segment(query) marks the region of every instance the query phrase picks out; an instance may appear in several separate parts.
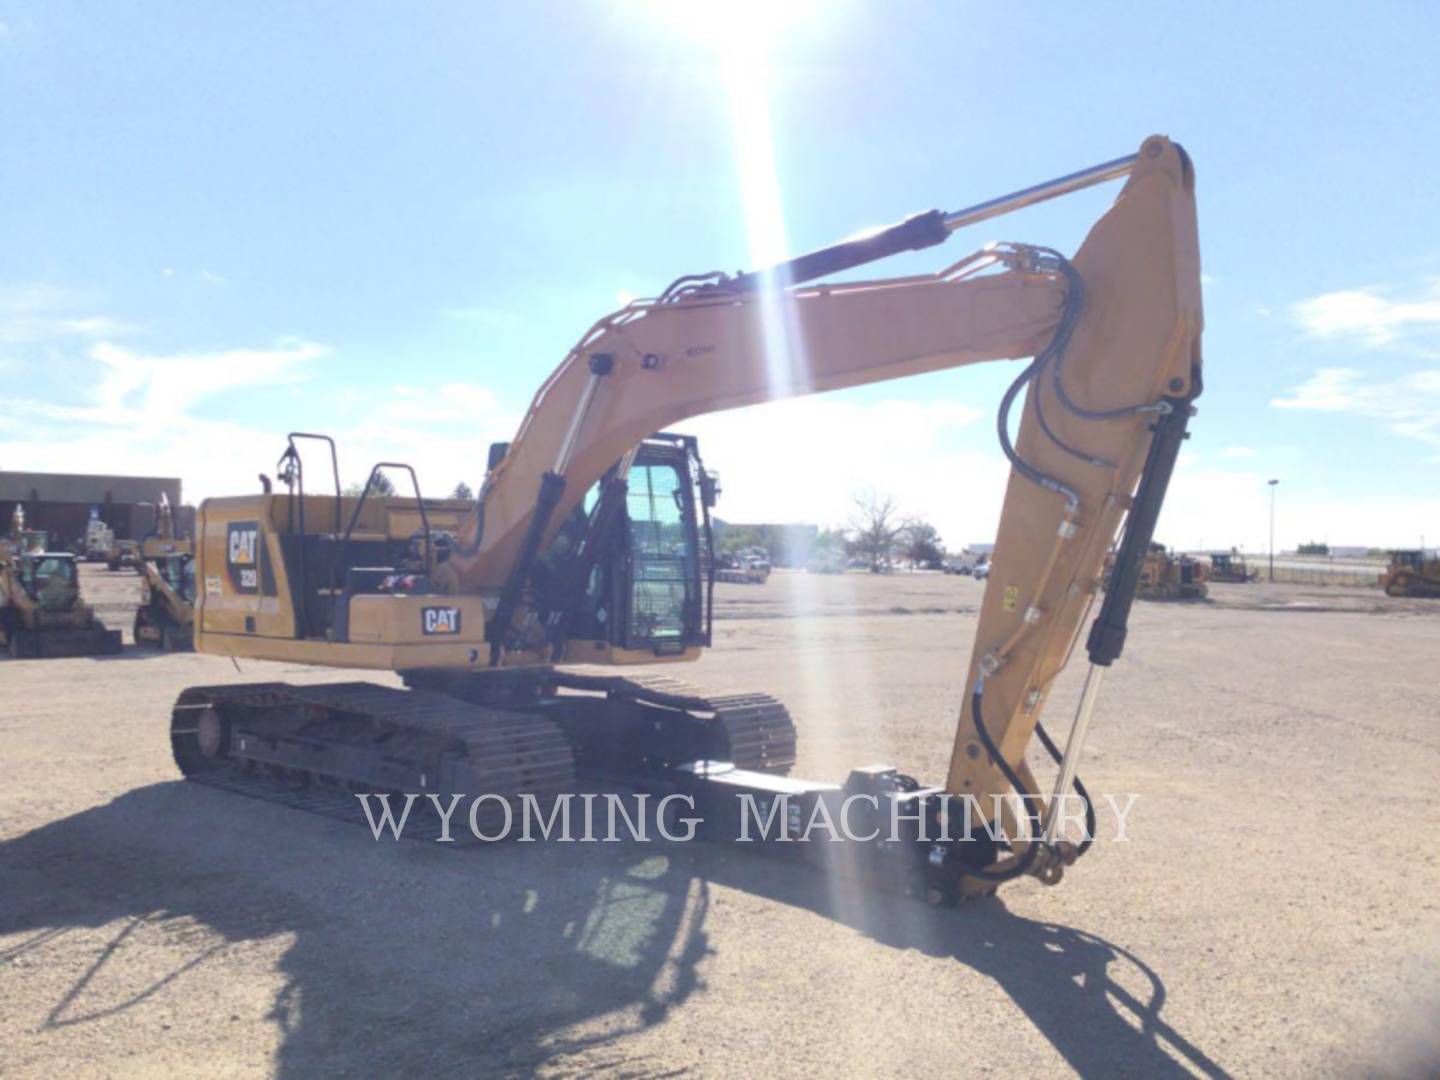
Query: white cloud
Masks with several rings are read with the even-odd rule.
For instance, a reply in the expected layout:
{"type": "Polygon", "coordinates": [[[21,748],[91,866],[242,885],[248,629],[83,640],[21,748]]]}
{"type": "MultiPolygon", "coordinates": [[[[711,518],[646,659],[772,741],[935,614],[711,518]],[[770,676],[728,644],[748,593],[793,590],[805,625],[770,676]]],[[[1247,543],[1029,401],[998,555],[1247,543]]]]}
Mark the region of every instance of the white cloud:
{"type": "Polygon", "coordinates": [[[1319,369],[1307,380],[1270,403],[1277,408],[1347,413],[1378,420],[1393,433],[1440,446],[1440,368],[1420,370],[1396,377],[1382,377],[1350,368],[1333,367],[1319,369]]]}
{"type": "MultiPolygon", "coordinates": [[[[55,362],[65,364],[65,378],[54,382],[14,381],[0,388],[0,459],[8,469],[181,476],[187,501],[258,490],[257,474],[272,471],[289,429],[329,432],[338,442],[343,483],[360,481],[377,460],[404,461],[416,467],[424,492],[445,494],[461,479],[476,487],[483,478],[488,442],[513,436],[519,412],[505,412],[490,389],[455,380],[437,385],[373,389],[333,371],[328,379],[308,381],[331,349],[311,341],[285,338],[265,347],[162,353],[119,345],[113,338],[128,327],[93,311],[94,297],[71,290],[32,285],[0,288],[0,340],[55,346],[55,362]],[[242,421],[233,402],[239,392],[265,390],[268,404],[258,411],[249,405],[242,421]],[[27,388],[57,384],[76,388],[67,396],[27,388]]],[[[327,466],[316,465],[321,487],[328,483],[327,466]]],[[[204,270],[199,277],[212,285],[224,280],[204,270]]]]}
{"type": "MultiPolygon", "coordinates": [[[[1201,467],[1188,468],[1181,464],[1173,478],[1154,538],[1182,550],[1224,550],[1234,547],[1253,554],[1268,550],[1270,511],[1269,473],[1201,467]]],[[[1343,495],[1303,489],[1301,476],[1293,490],[1284,476],[1276,490],[1276,550],[1292,550],[1301,542],[1318,539],[1338,546],[1351,544],[1380,547],[1416,545],[1426,522],[1440,535],[1440,498],[1418,498],[1401,494],[1343,495]]]]}
{"type": "Polygon", "coordinates": [[[820,396],[778,402],[697,418],[674,427],[699,437],[706,466],[720,472],[724,493],[716,512],[725,520],[748,522],[801,522],[843,526],[852,514],[854,495],[867,488],[896,498],[903,513],[929,519],[952,547],[993,539],[1009,469],[997,448],[980,452],[956,450],[946,435],[989,414],[958,402],[893,400],[865,403],[820,396]]]}
{"type": "Polygon", "coordinates": [[[120,321],[92,311],[94,298],[86,294],[44,285],[26,285],[0,288],[0,344],[9,346],[90,340],[119,337],[131,333],[136,328],[120,321]]]}
{"type": "Polygon", "coordinates": [[[104,341],[91,348],[89,355],[104,367],[95,391],[98,406],[114,415],[118,422],[149,418],[161,423],[165,417],[182,414],[203,399],[245,387],[275,385],[293,382],[304,377],[303,366],[329,352],[325,346],[291,339],[268,349],[236,349],[213,353],[188,353],[162,356],[141,354],[104,341]]]}
{"type": "MultiPolygon", "coordinates": [[[[994,538],[1009,474],[1009,466],[988,438],[990,414],[952,403],[893,400],[864,404],[819,396],[701,417],[675,427],[699,436],[706,465],[720,472],[724,491],[716,513],[729,522],[802,522],[841,526],[849,520],[854,495],[867,488],[895,496],[903,511],[932,521],[951,548],[994,538]],[[984,448],[976,450],[955,449],[946,432],[977,422],[984,421],[984,448]]],[[[1235,545],[1254,554],[1267,549],[1271,474],[1258,471],[1259,449],[1231,445],[1202,458],[1186,450],[1174,476],[1155,538],[1182,549],[1227,549],[1235,545]]],[[[1381,546],[1415,543],[1416,522],[1433,521],[1440,535],[1440,499],[1303,493],[1283,477],[1277,493],[1276,543],[1287,550],[1308,539],[1381,546]]]]}
{"type": "MultiPolygon", "coordinates": [[[[414,466],[425,496],[444,496],[462,479],[475,489],[483,479],[489,442],[512,437],[517,424],[504,415],[442,429],[424,425],[400,425],[378,418],[357,424],[338,423],[316,399],[303,423],[245,423],[181,415],[163,426],[135,424],[120,426],[84,423],[68,417],[62,424],[37,424],[34,416],[23,418],[16,430],[0,425],[0,455],[6,468],[41,471],[181,476],[185,500],[193,504],[208,497],[258,492],[260,472],[272,475],[291,426],[328,433],[337,443],[342,485],[362,481],[377,461],[400,461],[414,466]]],[[[301,445],[306,462],[307,490],[326,490],[332,481],[323,450],[301,445]]],[[[402,492],[410,489],[409,477],[392,469],[391,478],[402,492]]]]}
{"type": "Polygon", "coordinates": [[[1292,313],[1304,331],[1312,337],[1348,339],[1373,348],[1391,344],[1405,336],[1422,332],[1440,330],[1440,279],[1432,279],[1422,291],[1409,297],[1392,297],[1393,290],[1371,287],[1330,292],[1293,304],[1292,313]]]}
{"type": "MultiPolygon", "coordinates": [[[[426,386],[373,388],[334,371],[325,381],[306,382],[331,349],[311,341],[285,338],[263,347],[162,353],[118,343],[132,328],[98,311],[100,297],[94,292],[34,283],[0,285],[0,345],[16,346],[0,362],[26,365],[32,376],[0,384],[0,463],[11,469],[181,476],[187,500],[257,490],[257,473],[272,470],[290,429],[318,430],[333,435],[339,445],[343,484],[361,480],[376,460],[407,461],[416,467],[426,493],[446,493],[461,479],[476,488],[483,476],[489,442],[513,437],[520,413],[505,411],[489,388],[456,381],[426,386]],[[241,420],[235,394],[265,390],[262,409],[249,402],[241,420]]],[[[516,321],[513,314],[469,308],[455,315],[470,322],[503,325],[516,321]]],[[[213,271],[200,270],[198,280],[217,287],[225,280],[213,271]]]]}
{"type": "Polygon", "coordinates": [[[302,341],[284,341],[269,349],[239,349],[210,353],[147,355],[105,341],[92,346],[87,357],[97,366],[87,398],[68,404],[25,398],[0,398],[0,406],[11,418],[1,450],[8,468],[48,471],[107,472],[181,476],[193,496],[197,481],[202,495],[254,489],[256,474],[274,460],[268,442],[282,437],[236,422],[196,417],[191,410],[197,405],[246,388],[280,386],[303,378],[307,364],[329,353],[324,346],[302,341]],[[252,459],[248,451],[264,439],[264,452],[252,459]]]}
{"type": "Polygon", "coordinates": [[[494,417],[498,407],[494,393],[487,388],[464,383],[449,382],[430,389],[406,386],[393,387],[387,399],[379,407],[385,417],[397,423],[445,423],[465,421],[484,422],[494,417]]]}

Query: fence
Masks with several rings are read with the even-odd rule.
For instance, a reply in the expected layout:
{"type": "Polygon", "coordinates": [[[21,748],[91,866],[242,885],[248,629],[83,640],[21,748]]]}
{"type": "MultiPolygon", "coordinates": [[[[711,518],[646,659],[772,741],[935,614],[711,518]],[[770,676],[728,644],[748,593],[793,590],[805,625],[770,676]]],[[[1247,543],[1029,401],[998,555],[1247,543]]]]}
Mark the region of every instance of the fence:
{"type": "MultiPolygon", "coordinates": [[[[1275,581],[1294,584],[1378,587],[1378,578],[1388,564],[1384,561],[1370,561],[1354,559],[1330,559],[1323,557],[1306,559],[1298,558],[1276,559],[1275,581]]],[[[1262,566],[1262,575],[1268,577],[1268,562],[1262,566]]]]}
{"type": "MultiPolygon", "coordinates": [[[[1386,559],[1345,557],[1277,555],[1274,561],[1274,582],[1291,584],[1378,587],[1378,577],[1389,565],[1386,559]]],[[[1264,555],[1247,555],[1246,560],[1251,573],[1257,573],[1261,582],[1270,580],[1270,560],[1264,555]]],[[[1206,553],[1197,553],[1197,557],[1204,558],[1206,553]]]]}

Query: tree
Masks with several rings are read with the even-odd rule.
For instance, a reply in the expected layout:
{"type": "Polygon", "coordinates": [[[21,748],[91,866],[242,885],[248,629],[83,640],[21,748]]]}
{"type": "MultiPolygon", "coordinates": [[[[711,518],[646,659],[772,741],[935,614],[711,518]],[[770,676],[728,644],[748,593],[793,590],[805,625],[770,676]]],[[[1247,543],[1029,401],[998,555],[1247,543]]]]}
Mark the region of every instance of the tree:
{"type": "Polygon", "coordinates": [[[899,518],[897,502],[891,497],[879,495],[871,490],[855,497],[851,524],[857,553],[868,562],[871,572],[878,572],[890,563],[902,528],[899,518]]]}
{"type": "Polygon", "coordinates": [[[1313,541],[1298,545],[1297,554],[1302,555],[1314,555],[1329,556],[1329,548],[1328,543],[1313,541]]]}
{"type": "Polygon", "coordinates": [[[473,500],[474,496],[472,489],[463,480],[456,485],[449,498],[455,499],[473,500]]]}
{"type": "Polygon", "coordinates": [[[905,557],[914,563],[929,569],[935,569],[943,567],[945,551],[941,537],[936,528],[923,520],[911,519],[904,524],[899,541],[905,557]]]}
{"type": "MultiPolygon", "coordinates": [[[[396,490],[394,484],[382,471],[374,474],[370,484],[370,495],[386,497],[396,495],[396,490]]],[[[358,497],[365,491],[365,485],[360,483],[352,483],[344,488],[342,494],[347,496],[358,497]]]]}

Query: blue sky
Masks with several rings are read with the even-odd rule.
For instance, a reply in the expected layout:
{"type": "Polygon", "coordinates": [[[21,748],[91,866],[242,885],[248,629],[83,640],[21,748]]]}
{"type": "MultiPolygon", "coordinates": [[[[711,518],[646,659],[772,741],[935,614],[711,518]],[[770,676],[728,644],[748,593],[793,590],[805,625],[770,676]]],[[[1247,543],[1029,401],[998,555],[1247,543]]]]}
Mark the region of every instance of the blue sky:
{"type": "MultiPolygon", "coordinates": [[[[764,202],[794,253],[932,206],[948,210],[1132,150],[1152,131],[1178,138],[1197,162],[1206,296],[1207,392],[1159,536],[1175,545],[1264,547],[1268,478],[1280,477],[1278,539],[1401,545],[1440,535],[1440,236],[1435,193],[1438,8],[1434,4],[1021,6],[948,3],[587,3],[29,4],[0,2],[0,376],[0,468],[180,473],[191,497],[251,490],[293,427],[337,434],[347,481],[384,456],[414,460],[429,490],[479,482],[489,441],[509,437],[536,386],[596,317],[684,272],[751,267],[764,202]],[[771,170],[759,193],[743,165],[771,170]]],[[[692,422],[725,485],[725,518],[844,522],[852,492],[873,486],[937,523],[952,546],[992,536],[1005,472],[989,420],[1011,369],[997,364],[692,422]]],[[[893,273],[932,268],[994,238],[1074,248],[1117,188],[1113,185],[976,227],[935,251],[884,264],[893,273]]]]}

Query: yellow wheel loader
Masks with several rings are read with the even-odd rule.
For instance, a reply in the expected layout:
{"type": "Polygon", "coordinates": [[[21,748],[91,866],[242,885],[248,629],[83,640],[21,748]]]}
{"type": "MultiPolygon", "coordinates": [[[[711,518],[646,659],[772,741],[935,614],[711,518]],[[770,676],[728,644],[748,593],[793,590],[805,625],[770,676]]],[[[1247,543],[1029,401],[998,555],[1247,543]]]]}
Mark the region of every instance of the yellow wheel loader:
{"type": "Polygon", "coordinates": [[[106,655],[121,652],[121,632],[106,629],[80,595],[78,560],[73,553],[45,551],[47,536],[43,531],[25,530],[22,507],[15,508],[10,539],[0,543],[0,644],[12,658],[43,658],[106,655]]]}
{"type": "Polygon", "coordinates": [[[1426,558],[1425,552],[1417,549],[1392,550],[1390,566],[1379,576],[1379,583],[1389,597],[1440,597],[1440,557],[1426,558]]]}
{"type": "Polygon", "coordinates": [[[1094,817],[1076,771],[1104,672],[1121,654],[1134,589],[1201,384],[1201,296],[1193,166],[1178,144],[1153,136],[1133,154],[955,212],[933,211],[754,273],[684,274],[656,298],[634,302],[596,322],[542,384],[511,443],[493,446],[487,475],[474,502],[424,498],[409,467],[380,462],[360,496],[342,496],[334,442],[305,432],[292,435],[278,464],[282,490],[206,500],[197,512],[195,644],[205,654],[399,673],[407,689],[357,682],[300,686],[277,682],[187,688],[175,704],[169,733],[178,767],[191,779],[352,818],[373,794],[399,795],[439,811],[465,798],[471,830],[490,839],[519,813],[597,783],[686,799],[708,838],[739,839],[753,809],[784,840],[821,815],[857,826],[844,844],[751,844],[828,865],[836,858],[877,886],[946,904],[1028,875],[1051,884],[1089,847],[1094,817]],[[672,678],[626,674],[627,667],[694,664],[711,641],[714,485],[693,438],[663,429],[708,412],[989,361],[1013,362],[1016,374],[999,407],[998,435],[1012,470],[946,776],[927,786],[889,765],[857,769],[839,785],[790,778],[798,732],[785,706],[764,692],[714,694],[672,678]],[[1119,177],[1126,185],[1074,254],[1018,243],[992,244],[928,273],[837,282],[833,277],[898,253],[941,246],[963,227],[1119,177]],[[1054,680],[1081,639],[1091,664],[1064,753],[1039,722],[1054,680]],[[1059,764],[1048,800],[1025,760],[1033,735],[1059,764]],[[1086,629],[1106,554],[1123,525],[1112,587],[1086,629]],[[325,446],[334,489],[319,491],[301,451],[325,446]],[[410,474],[405,495],[371,496],[375,474],[386,469],[410,474]],[[1084,803],[1085,833],[1059,813],[1064,798],[1084,803]],[[865,841],[861,820],[895,824],[883,843],[865,841]]]}

